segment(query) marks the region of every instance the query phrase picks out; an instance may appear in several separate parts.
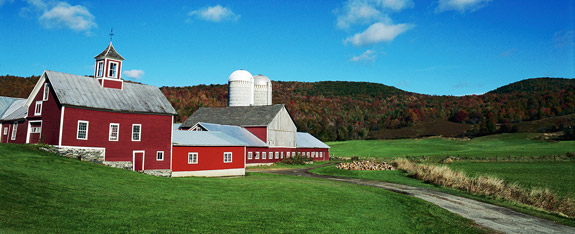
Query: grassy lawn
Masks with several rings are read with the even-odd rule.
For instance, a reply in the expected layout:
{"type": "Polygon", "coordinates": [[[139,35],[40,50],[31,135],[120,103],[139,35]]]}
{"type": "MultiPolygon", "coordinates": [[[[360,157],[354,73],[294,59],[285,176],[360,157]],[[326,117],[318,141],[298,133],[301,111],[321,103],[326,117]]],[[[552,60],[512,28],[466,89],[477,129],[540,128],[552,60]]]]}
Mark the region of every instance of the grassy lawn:
{"type": "Polygon", "coordinates": [[[468,176],[490,175],[495,176],[509,182],[515,182],[525,188],[536,187],[546,187],[562,196],[567,196],[575,198],[575,161],[568,161],[564,162],[498,162],[494,163],[476,162],[455,162],[447,165],[452,169],[464,171],[468,176]]]}
{"type": "Polygon", "coordinates": [[[358,232],[377,233],[385,232],[396,233],[474,233],[483,231],[475,228],[471,222],[424,201],[380,189],[311,178],[254,173],[244,177],[232,178],[160,178],[61,157],[37,150],[32,146],[23,145],[0,144],[0,233],[279,233],[299,233],[306,232],[329,233],[354,233],[358,232]]]}
{"type": "Polygon", "coordinates": [[[491,158],[513,156],[532,156],[555,155],[564,155],[568,152],[575,152],[575,141],[548,142],[539,140],[532,140],[530,139],[540,134],[534,133],[515,133],[513,134],[503,134],[480,137],[469,140],[438,138],[414,139],[386,140],[353,141],[335,142],[328,142],[330,149],[332,155],[348,157],[353,156],[382,158],[387,159],[404,156],[435,156],[439,157],[450,156],[477,158],[491,158]]]}

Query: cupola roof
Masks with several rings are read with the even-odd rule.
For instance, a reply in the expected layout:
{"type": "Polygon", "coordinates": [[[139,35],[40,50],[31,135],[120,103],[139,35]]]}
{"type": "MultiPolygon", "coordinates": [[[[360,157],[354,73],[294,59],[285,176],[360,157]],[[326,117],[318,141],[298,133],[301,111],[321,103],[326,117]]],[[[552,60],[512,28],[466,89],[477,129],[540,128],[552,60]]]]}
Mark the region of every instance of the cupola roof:
{"type": "Polygon", "coordinates": [[[98,55],[94,57],[95,59],[106,58],[104,57],[111,58],[121,60],[125,60],[114,48],[112,44],[112,42],[110,42],[110,43],[106,49],[98,55]]]}

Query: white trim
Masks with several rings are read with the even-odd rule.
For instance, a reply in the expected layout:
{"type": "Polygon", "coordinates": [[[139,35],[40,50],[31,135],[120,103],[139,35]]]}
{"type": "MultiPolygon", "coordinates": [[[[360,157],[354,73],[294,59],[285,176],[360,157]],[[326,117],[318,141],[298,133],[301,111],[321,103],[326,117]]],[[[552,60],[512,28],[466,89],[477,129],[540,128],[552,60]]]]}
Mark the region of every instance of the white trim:
{"type": "Polygon", "coordinates": [[[235,168],[233,169],[227,169],[211,170],[189,171],[184,171],[172,172],[172,177],[185,177],[189,176],[204,177],[210,177],[231,176],[244,176],[245,174],[245,168],[235,168]]]}
{"type": "Polygon", "coordinates": [[[248,159],[248,160],[252,160],[253,156],[253,152],[247,152],[248,157],[247,155],[248,159]]]}
{"type": "Polygon", "coordinates": [[[44,84],[43,94],[42,101],[47,101],[49,97],[50,84],[47,82],[45,83],[44,84]]]}
{"type": "Polygon", "coordinates": [[[3,124],[0,122],[0,143],[2,143],[3,136],[5,135],[4,132],[3,124]]]}
{"type": "Polygon", "coordinates": [[[110,123],[109,126],[109,141],[119,141],[120,124],[118,123],[110,123]],[[113,134],[112,129],[113,129],[112,126],[117,126],[116,131],[116,135],[115,139],[112,139],[112,132],[113,134]]]}
{"type": "Polygon", "coordinates": [[[107,148],[103,147],[92,147],[76,146],[67,146],[63,145],[65,146],[59,146],[59,148],[71,148],[86,149],[94,149],[101,150],[101,149],[105,150],[107,148]]]}
{"type": "Polygon", "coordinates": [[[10,140],[15,141],[17,136],[18,124],[18,122],[13,122],[12,125],[12,129],[11,133],[10,140]]]}
{"type": "MultiPolygon", "coordinates": [[[[231,152],[224,152],[223,155],[224,159],[223,157],[223,162],[226,163],[232,163],[233,161],[233,153],[231,152]],[[229,154],[230,156],[230,160],[228,161],[226,161],[226,154],[229,154]]],[[[244,153],[244,157],[245,159],[245,155],[244,153]]]]}
{"type": "Polygon", "coordinates": [[[107,65],[108,71],[107,69],[105,78],[106,77],[111,78],[109,77],[115,78],[119,78],[119,69],[120,63],[115,61],[107,60],[108,62],[108,67],[107,65]],[[110,75],[110,71],[112,71],[112,64],[115,64],[116,66],[114,70],[115,72],[114,76],[110,75]]]}
{"type": "Polygon", "coordinates": [[[64,120],[64,114],[65,106],[62,106],[61,113],[60,123],[59,130],[59,135],[58,146],[61,147],[62,147],[62,140],[64,120]]]}
{"type": "Polygon", "coordinates": [[[96,63],[96,67],[95,76],[96,78],[103,77],[104,75],[104,68],[105,70],[104,61],[106,60],[97,60],[96,63]],[[102,66],[100,69],[99,65],[103,65],[102,66]],[[99,74],[101,71],[101,75],[99,74]]]}
{"type": "Polygon", "coordinates": [[[78,120],[77,126],[76,139],[79,140],[88,140],[89,121],[82,120],[78,120]],[[78,134],[80,130],[80,123],[86,123],[86,128],[85,139],[81,138],[78,138],[78,134]]]}
{"type": "Polygon", "coordinates": [[[157,151],[156,154],[156,161],[164,161],[165,156],[164,151],[157,151]],[[158,159],[158,154],[161,153],[162,157],[161,159],[158,159]]]}
{"type": "Polygon", "coordinates": [[[255,158],[253,159],[258,160],[260,159],[260,153],[262,153],[258,151],[256,152],[255,153],[255,158]]]}
{"type": "Polygon", "coordinates": [[[247,148],[248,147],[244,146],[244,155],[243,160],[244,158],[244,163],[243,164],[245,169],[245,166],[247,162],[247,158],[246,160],[245,153],[247,152],[247,148]]]}
{"type": "MultiPolygon", "coordinates": [[[[198,164],[199,162],[199,153],[197,152],[188,152],[188,164],[198,164]],[[194,155],[195,154],[196,158],[195,162],[193,161],[195,160],[190,160],[190,156],[194,155]]],[[[193,159],[193,157],[191,158],[193,159]]]]}
{"type": "Polygon", "coordinates": [[[172,170],[173,158],[173,143],[172,145],[173,139],[173,129],[174,117],[172,114],[172,118],[171,122],[172,126],[171,128],[170,143],[170,170],[172,170]]]}
{"type": "Polygon", "coordinates": [[[41,126],[40,128],[40,132],[37,133],[40,134],[39,139],[41,138],[41,134],[42,130],[41,131],[42,125],[42,120],[38,120],[34,121],[29,121],[28,124],[27,129],[27,133],[26,142],[27,144],[30,143],[30,134],[32,134],[31,128],[32,130],[31,124],[33,123],[37,123],[39,122],[41,126]]]}
{"type": "Polygon", "coordinates": [[[133,153],[132,167],[132,171],[135,171],[135,157],[136,153],[142,153],[142,171],[144,171],[145,161],[145,151],[143,150],[134,150],[133,153]]]}
{"type": "Polygon", "coordinates": [[[44,71],[42,75],[38,81],[29,95],[26,102],[26,107],[30,107],[35,98],[38,94],[41,88],[46,80],[46,71],[44,71]]]}
{"type": "Polygon", "coordinates": [[[262,160],[266,159],[267,161],[267,152],[262,152],[262,159],[261,157],[262,160]]]}
{"type": "Polygon", "coordinates": [[[7,136],[8,134],[8,127],[4,126],[2,126],[4,125],[0,123],[0,128],[5,127],[1,130],[3,131],[2,134],[2,135],[7,136]]]}
{"type": "Polygon", "coordinates": [[[36,101],[35,104],[34,112],[34,116],[40,116],[42,112],[43,101],[36,101]]]}
{"type": "Polygon", "coordinates": [[[137,142],[141,141],[142,135],[142,124],[132,124],[132,133],[131,140],[134,141],[139,141],[137,142]],[[134,128],[135,126],[139,126],[138,139],[136,140],[134,140],[134,128]]]}

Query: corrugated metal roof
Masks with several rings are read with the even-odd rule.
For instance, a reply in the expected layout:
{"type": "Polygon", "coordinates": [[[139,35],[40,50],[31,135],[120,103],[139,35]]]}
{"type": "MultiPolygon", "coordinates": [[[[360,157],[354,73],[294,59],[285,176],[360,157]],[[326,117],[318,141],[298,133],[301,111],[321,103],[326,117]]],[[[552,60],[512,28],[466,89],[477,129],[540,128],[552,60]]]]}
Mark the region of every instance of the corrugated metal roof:
{"type": "Polygon", "coordinates": [[[179,130],[173,132],[173,136],[172,141],[173,145],[178,146],[178,145],[183,146],[246,146],[246,143],[237,139],[233,138],[222,132],[208,131],[185,131],[179,130]]]}
{"type": "Polygon", "coordinates": [[[82,76],[52,71],[45,71],[46,77],[50,82],[58,99],[62,105],[66,105],[125,112],[150,113],[168,114],[172,115],[177,113],[163,94],[158,88],[154,86],[124,82],[122,91],[121,89],[102,88],[97,79],[89,77],[82,76]]]}
{"type": "Polygon", "coordinates": [[[284,106],[283,104],[275,104],[277,105],[259,106],[244,106],[222,107],[218,108],[216,107],[210,108],[204,107],[200,108],[189,117],[181,126],[185,128],[189,128],[200,122],[239,126],[267,126],[274,118],[284,106]]]}
{"type": "Polygon", "coordinates": [[[0,96],[0,118],[3,116],[7,109],[11,106],[14,101],[21,99],[21,98],[8,97],[0,96]]]}
{"type": "Polygon", "coordinates": [[[229,136],[244,142],[246,146],[255,147],[267,147],[268,145],[257,137],[247,130],[241,127],[237,126],[225,125],[206,123],[198,123],[209,131],[220,132],[224,133],[229,136]]]}
{"type": "Polygon", "coordinates": [[[28,109],[25,104],[27,100],[25,99],[20,99],[13,101],[11,105],[5,110],[3,115],[0,118],[2,120],[8,121],[11,120],[15,120],[24,119],[26,118],[28,109]]]}
{"type": "Polygon", "coordinates": [[[300,148],[330,148],[330,147],[321,141],[310,134],[305,132],[297,132],[296,137],[297,147],[300,148]]]}

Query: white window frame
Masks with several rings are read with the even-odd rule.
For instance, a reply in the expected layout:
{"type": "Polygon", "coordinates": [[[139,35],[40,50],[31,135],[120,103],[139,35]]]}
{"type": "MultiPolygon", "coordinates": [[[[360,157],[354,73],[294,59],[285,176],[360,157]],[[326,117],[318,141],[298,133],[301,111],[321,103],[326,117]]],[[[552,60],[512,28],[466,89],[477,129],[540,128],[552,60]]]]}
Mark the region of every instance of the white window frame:
{"type": "Polygon", "coordinates": [[[142,125],[140,124],[132,124],[132,135],[131,137],[132,141],[141,141],[142,135],[142,125]],[[139,126],[138,139],[135,139],[134,136],[134,128],[135,126],[139,126]]]}
{"type": "Polygon", "coordinates": [[[223,153],[224,159],[224,163],[232,163],[232,160],[233,156],[232,152],[225,152],[223,153]]]}
{"type": "Polygon", "coordinates": [[[119,141],[119,132],[120,124],[118,123],[110,123],[109,128],[109,141],[119,141]],[[113,128],[114,130],[113,126],[117,126],[116,127],[115,137],[114,135],[113,128]]]}
{"type": "Polygon", "coordinates": [[[40,116],[42,112],[42,108],[43,104],[42,106],[43,101],[36,101],[35,105],[34,116],[40,116]]]}
{"type": "Polygon", "coordinates": [[[248,152],[248,160],[252,160],[253,156],[253,152],[248,152]]]}
{"type": "Polygon", "coordinates": [[[4,127],[3,131],[3,135],[6,135],[4,136],[8,135],[8,131],[9,127],[4,127]]]}
{"type": "Polygon", "coordinates": [[[198,164],[199,158],[199,154],[196,152],[189,152],[188,155],[188,164],[198,164]]]}
{"type": "Polygon", "coordinates": [[[262,158],[263,160],[267,159],[267,152],[262,152],[262,158]]]}
{"type": "Polygon", "coordinates": [[[279,152],[275,152],[275,159],[279,159],[279,152]]]}
{"type": "Polygon", "coordinates": [[[291,157],[291,152],[287,152],[287,153],[286,157],[289,158],[291,157]]]}
{"type": "Polygon", "coordinates": [[[118,77],[118,73],[119,63],[117,62],[110,61],[108,66],[108,77],[112,77],[116,78],[118,77]],[[111,74],[113,70],[113,75],[111,75],[111,74]]]}
{"type": "Polygon", "coordinates": [[[319,152],[319,157],[322,158],[323,158],[323,152],[319,152]]]}
{"type": "Polygon", "coordinates": [[[12,125],[12,129],[11,140],[16,140],[18,125],[17,121],[16,123],[15,121],[12,125]]]}
{"type": "Polygon", "coordinates": [[[260,152],[255,152],[255,159],[258,160],[260,159],[260,152]]]}
{"type": "Polygon", "coordinates": [[[310,157],[310,152],[306,152],[306,155],[309,159],[310,157]]]}
{"type": "Polygon", "coordinates": [[[89,125],[89,121],[79,120],[78,121],[77,128],[77,132],[76,134],[77,140],[88,140],[89,125]],[[84,139],[79,137],[80,131],[80,125],[82,124],[86,124],[85,135],[84,139]]]}
{"type": "Polygon", "coordinates": [[[280,152],[280,158],[283,159],[284,157],[284,152],[282,152],[284,151],[280,152]]]}
{"type": "Polygon", "coordinates": [[[96,65],[96,77],[103,77],[104,75],[104,61],[98,61],[96,65]]]}
{"type": "Polygon", "coordinates": [[[42,99],[43,101],[47,101],[49,97],[50,84],[49,83],[45,83],[44,86],[43,99],[42,99]]]}
{"type": "Polygon", "coordinates": [[[164,159],[164,151],[157,151],[156,154],[156,160],[159,161],[163,161],[164,159]]]}

